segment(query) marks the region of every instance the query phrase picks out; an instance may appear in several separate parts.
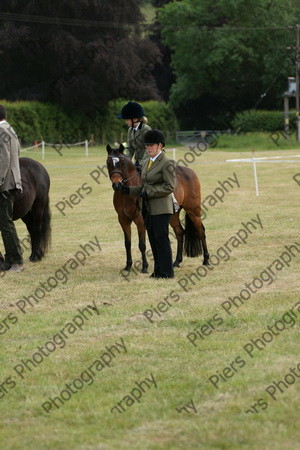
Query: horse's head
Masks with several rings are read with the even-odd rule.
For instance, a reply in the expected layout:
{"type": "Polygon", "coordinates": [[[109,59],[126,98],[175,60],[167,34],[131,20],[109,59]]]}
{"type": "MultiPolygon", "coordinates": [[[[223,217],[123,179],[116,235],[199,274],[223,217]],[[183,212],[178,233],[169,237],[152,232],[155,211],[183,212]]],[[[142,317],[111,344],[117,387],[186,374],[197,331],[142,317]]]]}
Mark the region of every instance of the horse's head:
{"type": "MultiPolygon", "coordinates": [[[[120,182],[133,181],[133,184],[139,184],[135,178],[138,174],[134,165],[126,155],[124,155],[124,147],[121,143],[118,149],[112,148],[108,144],[106,148],[108,154],[107,161],[107,165],[109,176],[111,181],[115,184],[120,182]]],[[[127,184],[131,184],[130,182],[127,184]]]]}
{"type": "Polygon", "coordinates": [[[124,173],[124,168],[125,170],[124,163],[124,147],[121,143],[118,149],[109,147],[111,145],[107,145],[106,149],[108,154],[107,161],[107,166],[109,174],[110,179],[113,183],[117,183],[122,182],[125,176],[124,173]]]}

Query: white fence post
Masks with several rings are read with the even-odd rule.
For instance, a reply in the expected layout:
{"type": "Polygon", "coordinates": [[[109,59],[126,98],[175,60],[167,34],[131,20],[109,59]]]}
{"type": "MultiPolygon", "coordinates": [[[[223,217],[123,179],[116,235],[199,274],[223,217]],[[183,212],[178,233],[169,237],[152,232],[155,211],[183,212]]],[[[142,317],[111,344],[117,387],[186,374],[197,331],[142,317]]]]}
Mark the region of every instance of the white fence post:
{"type": "Polygon", "coordinates": [[[256,164],[256,160],[254,156],[253,157],[253,164],[254,176],[256,192],[256,196],[259,196],[258,184],[257,173],[256,164]]]}

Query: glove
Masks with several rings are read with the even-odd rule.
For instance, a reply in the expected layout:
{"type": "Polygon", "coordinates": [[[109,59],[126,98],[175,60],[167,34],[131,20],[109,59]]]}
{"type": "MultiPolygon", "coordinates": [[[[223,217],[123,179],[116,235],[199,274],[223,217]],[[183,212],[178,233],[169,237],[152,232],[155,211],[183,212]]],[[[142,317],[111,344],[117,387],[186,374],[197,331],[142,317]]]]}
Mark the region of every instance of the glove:
{"type": "Polygon", "coordinates": [[[116,191],[120,191],[121,193],[129,195],[130,193],[130,188],[126,186],[122,183],[120,183],[114,184],[113,182],[112,186],[115,192],[116,191]]]}
{"type": "Polygon", "coordinates": [[[112,183],[112,187],[114,191],[120,191],[121,189],[120,183],[112,183]]]}
{"type": "Polygon", "coordinates": [[[138,172],[141,173],[142,169],[142,166],[137,162],[135,162],[135,165],[138,172]]]}
{"type": "Polygon", "coordinates": [[[130,188],[127,186],[123,185],[123,183],[119,183],[121,184],[121,192],[124,194],[129,195],[130,193],[130,188]]]}
{"type": "Polygon", "coordinates": [[[148,196],[146,191],[143,191],[140,195],[141,198],[144,199],[148,199],[148,196]]]}

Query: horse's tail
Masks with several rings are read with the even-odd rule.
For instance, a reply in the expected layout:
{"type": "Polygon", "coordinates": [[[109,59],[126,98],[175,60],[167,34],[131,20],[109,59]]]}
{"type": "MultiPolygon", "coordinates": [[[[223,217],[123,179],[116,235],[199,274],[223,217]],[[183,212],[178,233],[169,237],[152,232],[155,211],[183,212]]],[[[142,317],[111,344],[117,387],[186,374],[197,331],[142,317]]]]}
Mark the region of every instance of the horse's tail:
{"type": "Polygon", "coordinates": [[[185,219],[185,223],[184,246],[184,250],[187,256],[190,257],[197,257],[201,255],[202,255],[202,246],[200,238],[196,228],[194,224],[187,213],[186,212],[185,219]]]}
{"type": "Polygon", "coordinates": [[[46,253],[49,248],[51,244],[51,213],[49,203],[49,195],[43,212],[41,230],[41,249],[44,255],[46,253]]]}

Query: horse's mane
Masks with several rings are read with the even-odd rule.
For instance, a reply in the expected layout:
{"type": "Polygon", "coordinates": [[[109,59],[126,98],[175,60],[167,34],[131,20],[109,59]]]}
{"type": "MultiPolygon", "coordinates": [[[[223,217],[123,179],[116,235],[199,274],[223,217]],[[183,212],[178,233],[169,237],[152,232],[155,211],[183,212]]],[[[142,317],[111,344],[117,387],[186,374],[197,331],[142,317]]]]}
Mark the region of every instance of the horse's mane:
{"type": "Polygon", "coordinates": [[[128,168],[131,169],[137,170],[135,165],[128,156],[123,153],[118,152],[119,157],[122,157],[127,165],[128,168]]]}
{"type": "MultiPolygon", "coordinates": [[[[120,154],[123,158],[125,163],[125,167],[128,172],[134,172],[135,174],[134,178],[132,180],[129,184],[136,185],[140,185],[141,183],[141,179],[140,172],[138,171],[136,166],[130,159],[127,155],[120,153],[120,154]]],[[[131,174],[130,179],[132,176],[131,174]]]]}

